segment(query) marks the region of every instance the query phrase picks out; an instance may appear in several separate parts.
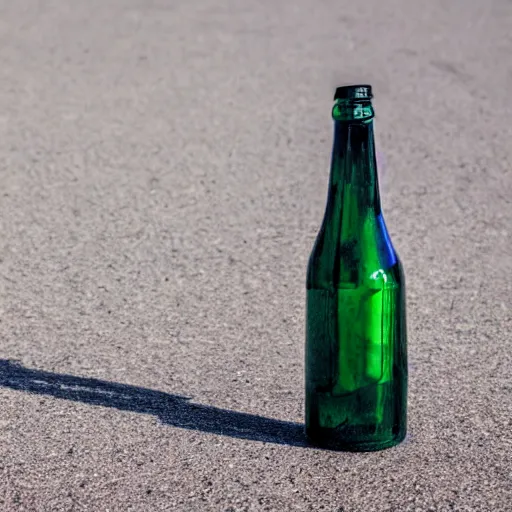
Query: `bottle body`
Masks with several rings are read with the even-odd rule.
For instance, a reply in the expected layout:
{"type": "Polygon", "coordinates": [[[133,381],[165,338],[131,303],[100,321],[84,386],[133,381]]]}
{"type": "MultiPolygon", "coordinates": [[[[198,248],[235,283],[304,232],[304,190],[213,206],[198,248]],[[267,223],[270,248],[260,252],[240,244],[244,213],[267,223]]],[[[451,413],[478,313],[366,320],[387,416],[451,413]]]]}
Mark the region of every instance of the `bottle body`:
{"type": "Polygon", "coordinates": [[[326,213],[308,264],[306,306],[306,433],[312,443],[337,449],[360,451],[377,450],[398,444],[406,435],[407,355],[404,276],[402,266],[389,238],[380,207],[373,136],[373,110],[368,98],[338,102],[335,118],[335,136],[326,213]]]}

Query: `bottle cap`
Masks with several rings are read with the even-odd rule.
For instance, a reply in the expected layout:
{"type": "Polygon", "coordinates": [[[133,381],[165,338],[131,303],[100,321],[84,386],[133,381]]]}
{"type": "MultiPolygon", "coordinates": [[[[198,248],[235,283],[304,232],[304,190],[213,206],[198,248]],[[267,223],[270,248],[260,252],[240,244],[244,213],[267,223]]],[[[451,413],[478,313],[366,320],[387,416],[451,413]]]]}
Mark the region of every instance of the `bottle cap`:
{"type": "Polygon", "coordinates": [[[373,98],[371,85],[348,85],[346,86],[342,86],[337,88],[334,96],[334,100],[341,99],[368,100],[371,100],[373,98]]]}

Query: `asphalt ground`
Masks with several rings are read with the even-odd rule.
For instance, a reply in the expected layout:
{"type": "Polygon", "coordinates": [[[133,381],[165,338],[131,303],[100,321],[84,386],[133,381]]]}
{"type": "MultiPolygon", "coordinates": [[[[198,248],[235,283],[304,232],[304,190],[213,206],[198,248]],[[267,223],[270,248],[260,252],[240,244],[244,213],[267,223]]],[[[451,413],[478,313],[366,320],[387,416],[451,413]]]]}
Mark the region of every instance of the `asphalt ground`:
{"type": "Polygon", "coordinates": [[[512,508],[512,279],[511,234],[512,202],[512,3],[506,0],[268,1],[188,0],[0,0],[0,511],[372,512],[441,511],[511,512],[512,508]],[[396,448],[371,454],[349,454],[309,448],[302,438],[305,268],[325,207],[332,136],[331,105],[335,85],[360,82],[374,85],[384,215],[407,276],[410,375],[408,439],[396,448]]]}

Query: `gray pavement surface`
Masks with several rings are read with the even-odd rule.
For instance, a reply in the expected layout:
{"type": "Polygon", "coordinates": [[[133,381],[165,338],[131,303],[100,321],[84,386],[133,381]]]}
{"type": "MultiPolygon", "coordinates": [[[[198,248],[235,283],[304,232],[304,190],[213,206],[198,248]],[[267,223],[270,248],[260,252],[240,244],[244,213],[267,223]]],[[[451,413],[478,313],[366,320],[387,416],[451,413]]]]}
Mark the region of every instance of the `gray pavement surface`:
{"type": "Polygon", "coordinates": [[[512,2],[505,0],[231,1],[221,0],[0,0],[0,511],[250,511],[399,512],[412,511],[512,511],[512,245],[512,2]],[[379,149],[384,156],[382,195],[385,218],[407,274],[410,371],[409,438],[398,448],[371,454],[346,454],[308,448],[302,439],[305,267],[325,206],[332,135],[330,112],[334,86],[350,81],[374,84],[379,149]]]}

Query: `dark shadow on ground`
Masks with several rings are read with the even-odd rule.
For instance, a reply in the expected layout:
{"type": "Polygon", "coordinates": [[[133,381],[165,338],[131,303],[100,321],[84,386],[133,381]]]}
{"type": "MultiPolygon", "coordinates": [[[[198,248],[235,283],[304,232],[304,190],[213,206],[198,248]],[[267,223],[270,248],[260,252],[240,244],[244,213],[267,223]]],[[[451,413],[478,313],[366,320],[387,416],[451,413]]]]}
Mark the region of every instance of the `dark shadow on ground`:
{"type": "Polygon", "coordinates": [[[244,439],[295,446],[307,446],[302,425],[224,409],[190,403],[189,398],[144,388],[89,378],[84,378],[26,368],[14,361],[0,359],[0,386],[12,389],[40,395],[47,395],[62,399],[138,413],[154,415],[164,424],[176,427],[244,439]]]}

